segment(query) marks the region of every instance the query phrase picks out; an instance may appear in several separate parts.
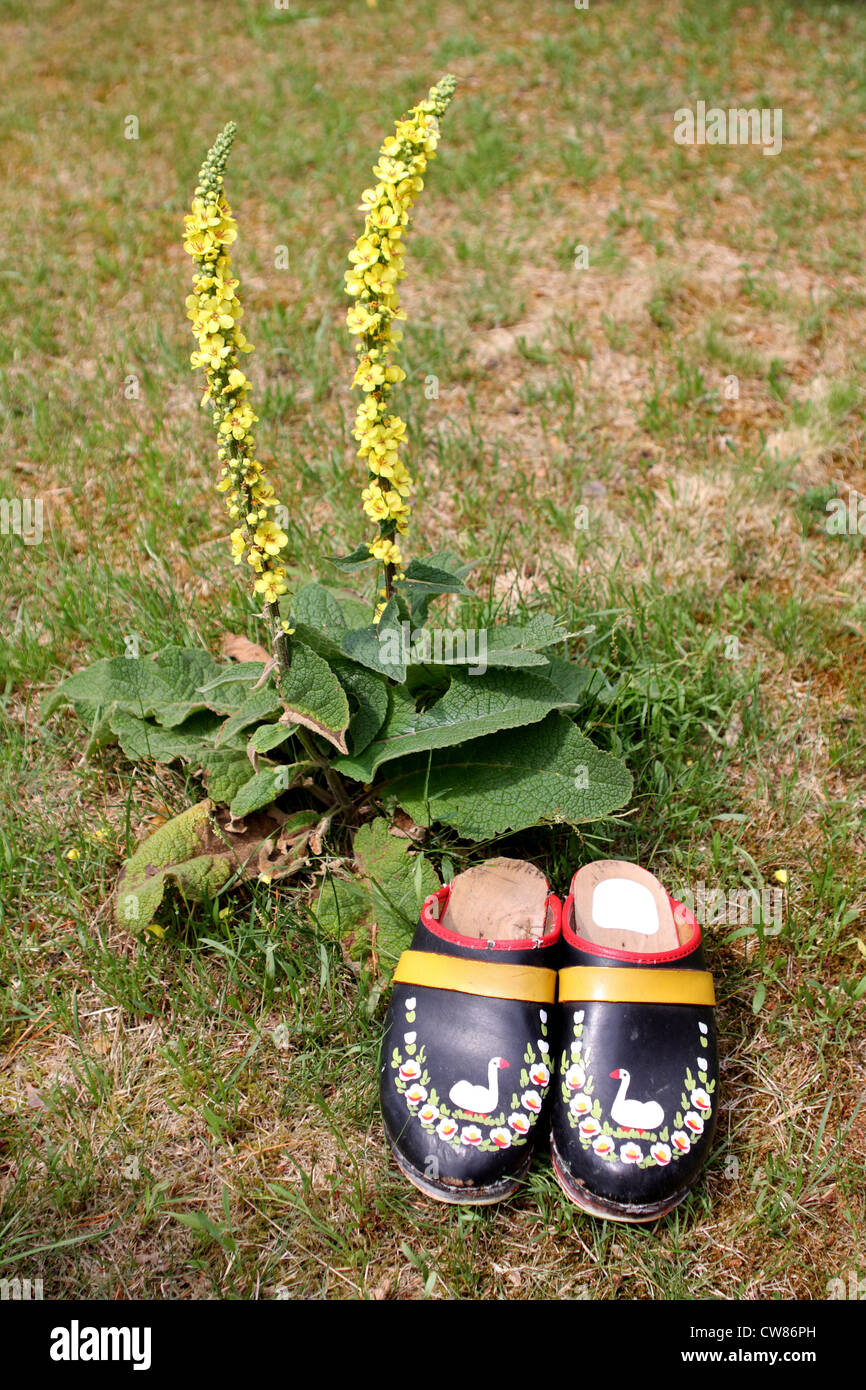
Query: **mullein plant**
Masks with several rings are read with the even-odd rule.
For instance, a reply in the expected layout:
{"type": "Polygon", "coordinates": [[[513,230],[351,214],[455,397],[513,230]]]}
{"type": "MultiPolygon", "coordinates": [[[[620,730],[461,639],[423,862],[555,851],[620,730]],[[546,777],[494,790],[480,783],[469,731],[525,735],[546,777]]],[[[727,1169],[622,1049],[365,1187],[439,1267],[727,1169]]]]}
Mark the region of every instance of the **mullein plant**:
{"type": "MultiPolygon", "coordinates": [[[[238,233],[222,185],[236,126],[229,122],[204,161],[185,228],[184,246],[196,265],[187,309],[197,343],[190,363],[205,374],[204,403],[212,412],[233,551],[271,628],[271,659],[228,665],[201,648],[170,645],[139,662],[110,656],[70,676],[46,702],[43,716],[68,703],[91,728],[90,751],[116,740],[131,761],[183,762],[203,777],[208,799],[159,829],[128,862],[115,893],[116,921],[148,926],[167,886],[204,899],[224,889],[267,849],[267,875],[272,876],[274,806],[289,792],[307,804],[290,812],[277,805],[279,873],[295,873],[313,826],[338,814],[344,828],[396,803],[419,825],[445,824],[466,839],[484,842],[540,824],[585,822],[607,815],[628,800],[632,782],[620,761],[592,745],[575,724],[584,715],[603,725],[606,683],[597,673],[558,654],[571,635],[559,620],[542,612],[486,633],[492,669],[476,669],[474,642],[449,642],[448,655],[390,642],[406,614],[427,636],[428,604],[447,594],[472,597],[463,580],[470,567],[446,549],[404,565],[401,544],[407,533],[412,482],[404,457],[407,424],[392,409],[391,394],[406,373],[392,360],[400,340],[397,284],[403,277],[404,235],[456,83],[447,75],[400,121],[381,147],[373,187],[362,193],[365,227],[350,256],[348,327],[358,340],[354,386],[361,394],[354,431],[367,472],[362,506],[379,533],[335,564],[350,573],[374,564],[385,569],[371,625],[363,601],[311,579],[291,595],[291,627],[280,606],[288,607],[286,535],[274,518],[277,498],[256,454],[250,383],[240,363],[252,349],[241,327],[243,313],[229,255],[238,233]],[[212,832],[222,827],[265,839],[240,862],[212,851],[212,832]],[[427,686],[431,665],[441,667],[427,686]]],[[[389,878],[388,906],[414,920],[412,897],[430,892],[430,868],[419,874],[416,860],[395,866],[387,819],[376,819],[357,853],[373,883],[389,878]]],[[[347,940],[363,941],[367,907],[358,919],[358,883],[334,887],[335,930],[347,940]]],[[[323,887],[317,913],[329,921],[323,887]]],[[[381,922],[384,902],[376,900],[374,917],[381,922]]]]}
{"type": "Polygon", "coordinates": [[[364,512],[379,528],[378,536],[369,545],[370,556],[384,566],[384,584],[376,610],[376,622],[392,596],[394,583],[403,577],[403,556],[397,537],[407,534],[410,510],[407,500],[414,483],[400,454],[406,438],[406,423],[390,409],[390,392],[407,374],[391,360],[402,335],[394,324],[405,317],[395,286],[403,276],[404,231],[423,182],[423,175],[437,148],[440,122],[454,94],[456,79],[448,74],[430,90],[428,97],[395,123],[395,132],[384,140],[372,172],[378,183],[363,192],[360,208],[366,213],[364,231],[349,254],[350,268],[345,274],[346,292],[356,300],[347,313],[347,328],[357,339],[358,364],[352,386],[362,392],[353,433],[359,444],[358,454],[369,470],[362,498],[364,512]]]}
{"type": "Polygon", "coordinates": [[[201,404],[210,406],[218,440],[218,458],[223,463],[217,489],[225,494],[229,516],[235,524],[231,534],[232,554],[237,565],[246,563],[252,571],[254,592],[261,600],[270,625],[274,656],[281,670],[288,668],[288,623],[280,617],[279,600],[287,591],[284,550],[289,537],[269,515],[279,502],[261,464],[257,459],[253,429],[258,420],[250,403],[250,383],[240,366],[241,356],[254,350],[240,326],[243,310],[236,293],[240,282],[233,276],[229,248],[237,238],[236,223],[223,192],[224,173],[237,126],[230,121],[210,149],[200,170],[190,213],[184,220],[184,248],[196,264],[192,293],[185,302],[197,346],[190,359],[192,369],[205,369],[206,388],[201,404]]]}

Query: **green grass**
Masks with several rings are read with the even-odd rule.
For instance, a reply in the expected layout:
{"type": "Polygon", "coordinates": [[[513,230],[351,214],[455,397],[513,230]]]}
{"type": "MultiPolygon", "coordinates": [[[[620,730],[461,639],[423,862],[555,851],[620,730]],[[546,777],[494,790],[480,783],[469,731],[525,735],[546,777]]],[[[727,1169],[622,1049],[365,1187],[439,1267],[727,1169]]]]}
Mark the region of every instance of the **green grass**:
{"type": "Polygon", "coordinates": [[[202,24],[193,0],[129,13],[115,0],[96,8],[6,4],[0,114],[8,118],[0,388],[4,497],[44,499],[43,544],[0,536],[4,639],[0,646],[0,1276],[43,1277],[46,1297],[389,1297],[814,1298],[863,1259],[862,1082],[855,1059],[866,991],[862,768],[866,724],[862,537],[826,534],[826,500],[865,493],[861,159],[866,15],[856,6],[759,3],[746,25],[736,4],[608,7],[527,9],[424,0],[409,40],[402,0],[323,0],[280,13],[248,0],[202,24]],[[658,1229],[616,1227],[580,1216],[565,1200],[541,1151],[522,1192],[498,1209],[439,1209],[407,1186],[387,1157],[375,1095],[384,1000],[318,932],[309,905],[315,875],[166,911],[164,939],[143,942],[113,926],[109,900],[120,864],[146,830],[201,796],[199,784],[174,770],[130,766],[115,749],[83,763],[85,733],[68,713],[39,724],[39,700],[66,673],[140,638],[145,651],[175,640],[217,648],[225,631],[262,636],[229,557],[209,433],[188,362],[180,224],[202,155],[228,117],[240,125],[228,178],[261,449],[292,509],[291,542],[299,573],[318,573],[361,535],[341,276],[375,152],[392,119],[449,68],[460,83],[408,244],[402,409],[414,444],[414,553],[447,544],[479,560],[471,617],[490,622],[510,611],[558,611],[577,632],[571,651],[601,667],[610,693],[583,715],[595,741],[625,757],[636,779],[633,803],[611,822],[533,832],[476,849],[434,829],[425,849],[444,874],[499,851],[533,859],[563,893],[576,866],[596,856],[639,859],[667,884],[775,890],[787,870],[780,933],[713,922],[706,933],[720,999],[723,1104],[718,1139],[703,1180],[658,1229]],[[784,107],[783,154],[672,143],[673,110],[695,101],[784,107]],[[139,140],[123,139],[126,115],[138,115],[139,140]]]}

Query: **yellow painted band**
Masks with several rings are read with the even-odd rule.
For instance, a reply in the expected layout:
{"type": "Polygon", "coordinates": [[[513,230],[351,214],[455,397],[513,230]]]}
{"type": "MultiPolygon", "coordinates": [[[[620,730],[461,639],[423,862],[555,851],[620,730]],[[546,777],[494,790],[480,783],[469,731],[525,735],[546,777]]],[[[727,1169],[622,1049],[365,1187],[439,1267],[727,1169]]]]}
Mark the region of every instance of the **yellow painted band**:
{"type": "Polygon", "coordinates": [[[555,971],[541,967],[459,958],[409,950],[401,955],[393,976],[393,982],[447,990],[490,998],[520,1000],[550,1005],[555,1001],[557,976],[555,971]]]}
{"type": "Polygon", "coordinates": [[[684,969],[657,969],[616,967],[570,967],[559,971],[559,1000],[565,1002],[632,1002],[715,1005],[715,995],[712,975],[707,971],[684,969]]]}

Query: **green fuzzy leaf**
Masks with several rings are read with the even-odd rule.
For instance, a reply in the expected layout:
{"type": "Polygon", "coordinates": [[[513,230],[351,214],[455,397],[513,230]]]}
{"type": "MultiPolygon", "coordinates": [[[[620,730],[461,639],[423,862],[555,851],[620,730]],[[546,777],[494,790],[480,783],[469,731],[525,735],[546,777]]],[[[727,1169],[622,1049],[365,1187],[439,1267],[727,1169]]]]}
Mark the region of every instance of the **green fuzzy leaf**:
{"type": "Polygon", "coordinates": [[[467,594],[471,592],[460,578],[444,569],[414,558],[406,568],[404,576],[400,583],[407,597],[421,590],[431,595],[450,593],[467,594]]]}
{"type": "Polygon", "coordinates": [[[342,635],[347,629],[348,625],[340,603],[327,589],[315,582],[304,586],[295,597],[292,612],[292,623],[296,641],[301,642],[331,664],[334,660],[345,659],[340,644],[342,635]]]}
{"type": "Polygon", "coordinates": [[[360,959],[369,954],[376,924],[376,949],[381,965],[390,969],[411,939],[424,900],[440,886],[436,871],[421,853],[412,853],[410,843],[404,838],[390,835],[386,819],[378,818],[357,831],[353,845],[359,878],[351,880],[330,877],[323,883],[316,909],[317,920],[325,930],[346,942],[353,957],[360,959]],[[421,873],[416,869],[420,860],[421,873]]]}
{"type": "Polygon", "coordinates": [[[338,592],[337,597],[344,616],[346,629],[350,629],[363,626],[370,617],[372,612],[372,606],[370,602],[361,600],[356,596],[348,593],[338,592]]]}
{"type": "Polygon", "coordinates": [[[112,715],[117,711],[141,719],[152,718],[164,728],[178,728],[193,714],[206,709],[229,715],[248,697],[250,684],[261,677],[263,663],[246,663],[230,667],[223,665],[204,650],[169,646],[152,655],[135,658],[118,657],[102,660],[68,678],[47,698],[41,716],[46,718],[65,702],[71,704],[81,718],[94,728],[88,752],[110,740],[112,715]]]}
{"type": "Polygon", "coordinates": [[[342,652],[353,660],[383,676],[389,677],[402,683],[405,679],[407,658],[398,602],[396,598],[392,598],[383,611],[378,624],[371,623],[364,627],[344,632],[341,639],[342,652]]]}
{"type": "Polygon", "coordinates": [[[293,625],[300,622],[325,632],[340,632],[348,626],[339,602],[325,587],[317,583],[309,583],[301,588],[295,596],[292,607],[293,625]]]}
{"type": "Polygon", "coordinates": [[[107,709],[112,706],[141,718],[153,717],[165,727],[176,727],[192,713],[207,706],[198,688],[220,672],[220,664],[205,650],[169,646],[152,656],[120,657],[104,659],[70,677],[55,690],[43,706],[43,719],[64,703],[72,704],[80,716],[91,724],[100,709],[107,709]]]}
{"type": "Polygon", "coordinates": [[[228,882],[236,867],[229,854],[202,853],[203,844],[207,843],[209,818],[213,810],[213,804],[206,799],[165,823],[142,843],[124,867],[118,882],[115,898],[115,918],[119,926],[141,931],[151,922],[169,885],[176,887],[186,898],[196,901],[211,897],[228,882]]]}
{"type": "Polygon", "coordinates": [[[287,708],[288,717],[328,739],[342,753],[348,752],[344,735],[351,719],[346,692],[327,663],[301,642],[293,641],[291,647],[291,665],[288,672],[279,680],[279,691],[287,708]]]}
{"type": "Polygon", "coordinates": [[[194,763],[198,761],[204,749],[213,746],[213,739],[219,724],[219,717],[206,710],[190,716],[179,728],[166,729],[151,721],[137,718],[114,705],[108,719],[111,729],[126,756],[133,762],[151,760],[157,762],[168,763],[180,759],[194,763]]]}
{"type": "Polygon", "coordinates": [[[389,702],[388,687],[384,680],[368,669],[344,658],[332,663],[332,669],[348,697],[351,713],[349,728],[349,739],[354,755],[362,752],[380,730],[388,712],[389,702]]]}
{"type": "Polygon", "coordinates": [[[254,776],[254,769],[245,753],[229,749],[206,749],[199,755],[199,761],[204,773],[204,783],[210,798],[216,803],[222,805],[230,804],[241,787],[254,776]]]}
{"type": "Polygon", "coordinates": [[[236,734],[251,724],[260,722],[283,708],[282,702],[275,688],[269,684],[251,693],[234,713],[225,721],[216,737],[216,746],[225,746],[236,734]]]}
{"type": "MultiPolygon", "coordinates": [[[[451,581],[460,585],[474,566],[473,564],[463,564],[455,553],[449,550],[443,550],[422,557],[410,563],[414,578],[422,569],[435,571],[446,576],[451,581]]],[[[405,596],[408,601],[411,620],[417,625],[423,625],[427,620],[428,608],[431,601],[439,595],[443,590],[416,579],[405,587],[405,596]]],[[[463,593],[470,592],[463,587],[453,591],[463,593]]],[[[401,580],[400,588],[404,587],[401,580]]]]}
{"type": "Polygon", "coordinates": [[[369,894],[359,881],[342,878],[330,873],[323,881],[315,907],[315,914],[319,925],[327,936],[344,942],[353,956],[358,959],[362,953],[362,947],[353,950],[356,937],[361,937],[369,949],[370,903],[369,894]]]}
{"type": "Polygon", "coordinates": [[[407,761],[383,786],[419,824],[430,825],[436,820],[452,826],[468,839],[479,840],[541,824],[560,823],[576,824],[605,816],[628,801],[633,781],[621,761],[599,750],[561,713],[553,713],[522,732],[519,738],[504,732],[407,761]]]}
{"type": "Polygon", "coordinates": [[[341,557],[333,556],[327,557],[330,562],[342,571],[349,573],[359,570],[374,561],[368,545],[363,543],[347,556],[341,557]]]}
{"type": "Polygon", "coordinates": [[[556,709],[570,706],[570,701],[549,682],[538,677],[534,672],[490,671],[483,676],[473,676],[455,669],[444,695],[425,710],[418,712],[409,691],[403,686],[391,687],[389,715],[374,741],[361,754],[335,761],[336,769],[363,782],[370,782],[377,768],[389,761],[401,756],[464,743],[503,729],[534,724],[556,709]]]}
{"type": "Polygon", "coordinates": [[[330,633],[318,629],[302,621],[293,618],[294,635],[292,639],[293,643],[301,642],[330,665],[338,661],[345,661],[346,657],[341,645],[341,634],[346,631],[345,627],[335,628],[333,637],[330,633]]]}
{"type": "MultiPolygon", "coordinates": [[[[235,685],[254,685],[261,677],[264,670],[264,663],[259,661],[237,662],[220,668],[218,674],[199,688],[199,693],[203,695],[211,695],[216,691],[223,691],[225,687],[235,685]]],[[[234,698],[233,708],[247,696],[242,692],[234,698]]]]}
{"type": "Polygon", "coordinates": [[[357,831],[353,847],[358,868],[370,890],[372,905],[378,926],[377,950],[385,965],[395,964],[400,952],[407,947],[415,929],[422,904],[440,885],[435,869],[420,852],[414,852],[408,840],[390,834],[388,823],[384,818],[378,818],[357,831]]]}
{"type": "MultiPolygon", "coordinates": [[[[564,626],[546,614],[540,614],[530,619],[526,624],[521,626],[509,624],[487,630],[485,659],[488,667],[499,666],[547,666],[548,660],[542,653],[545,648],[562,641],[570,635],[564,626]]],[[[477,658],[467,662],[472,665],[480,664],[477,658]]]]}
{"type": "Polygon", "coordinates": [[[238,711],[252,695],[258,693],[263,674],[265,668],[263,663],[240,663],[224,672],[222,676],[202,689],[201,693],[209,709],[225,715],[231,715],[238,711]]]}
{"type": "Polygon", "coordinates": [[[270,766],[253,774],[236,792],[229,805],[232,816],[239,819],[272,804],[286,788],[283,768],[270,766]]]}
{"type": "Polygon", "coordinates": [[[443,572],[452,578],[462,581],[477,565],[479,561],[464,562],[454,550],[446,548],[418,557],[417,561],[410,562],[421,566],[430,567],[443,572]]]}
{"type": "Polygon", "coordinates": [[[251,752],[265,754],[287,741],[296,732],[298,725],[284,724],[278,722],[261,724],[252,734],[247,745],[248,757],[251,752]]]}
{"type": "Polygon", "coordinates": [[[559,657],[547,655],[548,667],[538,673],[548,680],[567,697],[574,705],[578,705],[602,695],[606,696],[612,693],[612,688],[600,672],[591,668],[581,666],[559,657]]]}
{"type": "MultiPolygon", "coordinates": [[[[84,756],[87,760],[106,746],[119,741],[118,737],[112,725],[113,718],[124,713],[116,704],[112,704],[106,709],[99,708],[91,722],[89,738],[84,750],[84,756]]],[[[130,720],[137,716],[129,715],[130,720]]],[[[149,726],[153,727],[148,720],[149,726]]]]}

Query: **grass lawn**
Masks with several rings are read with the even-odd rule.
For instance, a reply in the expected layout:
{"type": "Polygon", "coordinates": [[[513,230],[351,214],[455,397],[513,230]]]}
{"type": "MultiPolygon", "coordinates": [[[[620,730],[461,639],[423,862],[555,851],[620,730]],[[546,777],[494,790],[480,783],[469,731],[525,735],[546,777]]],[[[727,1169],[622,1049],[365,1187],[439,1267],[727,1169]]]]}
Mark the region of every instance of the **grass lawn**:
{"type": "Polygon", "coordinates": [[[0,1278],[42,1278],[45,1297],[826,1298],[828,1280],[864,1269],[864,1142],[866,583],[863,534],[827,534],[827,502],[865,498],[866,8],[820,0],[547,3],[366,0],[239,0],[230,7],[5,0],[0,17],[4,143],[1,497],[43,501],[43,540],[0,535],[0,798],[0,1278]],[[629,763],[636,795],[616,819],[473,847],[435,830],[425,848],[458,868],[500,851],[534,860],[564,896],[573,869],[597,856],[637,859],[673,890],[764,893],[773,910],[764,926],[712,919],[705,930],[718,991],[723,1097],[717,1142],[703,1180],[657,1229],[595,1222],[567,1203],[542,1152],[522,1193],[498,1208],[440,1208],[408,1186],[385,1153],[375,1079],[384,1005],[315,927],[310,889],[348,845],[328,842],[306,876],[168,914],[164,938],[143,940],[114,926],[108,901],[119,867],[143,833],[202,796],[198,782],[174,770],[131,766],[116,748],[84,762],[85,730],[68,711],[40,724],[39,701],[65,675],[138,639],[144,652],[174,641],[218,648],[224,632],[262,635],[230,558],[209,421],[199,410],[183,304],[191,277],[179,230],[202,156],[227,118],[240,127],[226,185],[241,234],[232,252],[245,306],[260,453],[292,508],[291,545],[298,576],[325,572],[323,556],[355,547],[362,532],[342,276],[376,150],[395,117],[449,69],[460,81],[408,243],[401,412],[409,422],[416,491],[410,554],[450,545],[482,562],[473,575],[482,622],[516,611],[555,611],[584,634],[571,648],[604,671],[616,694],[589,732],[629,763]],[[782,109],[783,149],[675,143],[674,111],[697,103],[782,109]]]}

